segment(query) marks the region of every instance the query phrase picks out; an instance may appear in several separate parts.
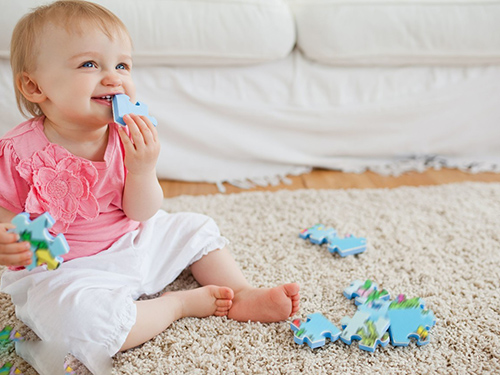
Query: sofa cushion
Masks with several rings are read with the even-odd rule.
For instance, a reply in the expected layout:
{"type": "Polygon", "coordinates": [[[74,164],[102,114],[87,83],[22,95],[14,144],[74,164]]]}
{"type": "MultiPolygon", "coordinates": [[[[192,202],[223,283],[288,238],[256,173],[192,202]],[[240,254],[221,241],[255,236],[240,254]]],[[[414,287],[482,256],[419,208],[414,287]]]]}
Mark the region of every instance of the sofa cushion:
{"type": "MultiPolygon", "coordinates": [[[[295,45],[295,24],[290,9],[284,0],[93,0],[114,12],[127,26],[134,42],[134,64],[177,64],[181,65],[242,64],[263,62],[286,57],[295,45]]],[[[9,1],[0,14],[0,57],[8,57],[11,33],[18,19],[32,8],[51,1],[43,0],[9,1]]]]}
{"type": "Polygon", "coordinates": [[[288,0],[295,13],[298,31],[298,46],[308,58],[322,63],[340,65],[356,65],[455,64],[465,65],[480,64],[500,64],[500,1],[496,0],[365,0],[288,0]]]}

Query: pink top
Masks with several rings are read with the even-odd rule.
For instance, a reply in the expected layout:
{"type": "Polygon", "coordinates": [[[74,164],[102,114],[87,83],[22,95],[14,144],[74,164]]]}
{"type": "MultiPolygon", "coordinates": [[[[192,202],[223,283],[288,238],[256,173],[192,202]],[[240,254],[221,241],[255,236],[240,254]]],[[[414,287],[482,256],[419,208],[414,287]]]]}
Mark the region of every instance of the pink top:
{"type": "Polygon", "coordinates": [[[95,162],[75,156],[62,147],[50,142],[45,135],[43,129],[44,116],[24,122],[17,126],[0,139],[0,206],[17,214],[24,211],[29,212],[33,219],[47,210],[57,222],[50,230],[51,234],[64,233],[70,247],[70,252],[62,257],[67,260],[96,254],[106,249],[124,234],[136,229],[140,224],[128,218],[122,210],[122,198],[126,172],[124,164],[124,153],[117,130],[117,125],[113,123],[109,125],[109,139],[103,162],[95,162]]]}

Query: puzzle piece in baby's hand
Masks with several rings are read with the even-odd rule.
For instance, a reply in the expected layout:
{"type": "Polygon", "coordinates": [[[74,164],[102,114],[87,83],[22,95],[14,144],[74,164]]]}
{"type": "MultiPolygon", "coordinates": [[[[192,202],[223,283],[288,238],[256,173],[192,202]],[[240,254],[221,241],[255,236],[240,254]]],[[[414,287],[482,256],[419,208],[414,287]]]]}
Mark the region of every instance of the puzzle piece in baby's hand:
{"type": "Polygon", "coordinates": [[[313,349],[325,345],[327,337],[333,342],[337,340],[341,332],[336,326],[320,313],[309,314],[306,321],[302,321],[299,319],[295,319],[291,324],[291,329],[295,332],[294,337],[294,342],[301,345],[305,342],[313,349]]]}
{"type": "Polygon", "coordinates": [[[299,237],[303,239],[309,239],[311,243],[320,245],[326,242],[328,242],[330,237],[336,236],[336,230],[330,227],[326,228],[323,224],[317,224],[309,228],[304,229],[299,233],[299,237]]]}
{"type": "Polygon", "coordinates": [[[419,298],[406,299],[402,294],[398,298],[390,303],[387,315],[390,320],[390,326],[389,330],[391,338],[392,345],[397,346],[407,346],[410,342],[410,338],[415,338],[419,346],[424,345],[429,343],[428,330],[435,325],[436,321],[435,317],[432,311],[425,309],[425,302],[419,298]]]}
{"type": "Polygon", "coordinates": [[[139,102],[135,103],[135,104],[130,101],[130,97],[124,94],[118,94],[113,97],[112,104],[114,121],[119,124],[126,125],[122,117],[128,114],[133,113],[139,115],[148,117],[155,127],[158,125],[157,120],[153,117],[149,115],[148,111],[148,107],[145,103],[139,102]]]}
{"type": "Polygon", "coordinates": [[[387,331],[389,327],[389,320],[383,317],[379,316],[378,319],[372,319],[370,312],[358,310],[352,318],[344,317],[341,321],[343,330],[339,338],[345,343],[349,345],[351,344],[353,339],[360,340],[359,344],[359,348],[367,351],[374,352],[379,343],[383,348],[389,343],[389,335],[387,331]]]}
{"type": "Polygon", "coordinates": [[[25,269],[31,270],[40,265],[46,264],[48,269],[53,270],[59,267],[63,260],[60,256],[69,252],[69,246],[63,234],[58,234],[55,238],[47,231],[54,225],[55,221],[47,211],[31,222],[29,213],[23,212],[14,217],[12,222],[16,227],[10,231],[20,234],[20,241],[27,241],[31,243],[32,261],[25,269]]]}
{"type": "Polygon", "coordinates": [[[329,238],[328,243],[328,251],[331,253],[337,252],[340,256],[345,257],[345,256],[358,254],[364,252],[366,249],[367,242],[366,238],[349,235],[343,238],[337,237],[333,237],[329,238]]]}

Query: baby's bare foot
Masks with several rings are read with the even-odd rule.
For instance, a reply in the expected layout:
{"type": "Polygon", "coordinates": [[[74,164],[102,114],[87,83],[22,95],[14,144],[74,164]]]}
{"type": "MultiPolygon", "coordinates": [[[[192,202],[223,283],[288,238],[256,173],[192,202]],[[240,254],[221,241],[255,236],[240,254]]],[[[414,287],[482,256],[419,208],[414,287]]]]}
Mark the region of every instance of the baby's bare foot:
{"type": "Polygon", "coordinates": [[[234,296],[233,290],[229,288],[210,285],[195,289],[175,292],[167,292],[162,296],[166,298],[172,299],[173,305],[178,305],[179,309],[177,320],[184,317],[205,317],[213,315],[218,316],[226,316],[232,305],[232,300],[234,296]]]}
{"type": "Polygon", "coordinates": [[[299,309],[299,285],[295,283],[291,283],[272,288],[248,288],[237,292],[234,297],[232,306],[229,311],[228,317],[235,320],[242,321],[276,322],[285,320],[296,313],[299,309]]]}

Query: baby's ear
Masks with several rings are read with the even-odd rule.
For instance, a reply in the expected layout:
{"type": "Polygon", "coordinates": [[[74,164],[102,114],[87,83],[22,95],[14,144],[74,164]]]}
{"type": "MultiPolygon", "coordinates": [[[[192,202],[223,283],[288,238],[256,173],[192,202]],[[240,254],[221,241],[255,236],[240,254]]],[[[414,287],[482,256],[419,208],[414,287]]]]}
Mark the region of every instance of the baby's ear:
{"type": "Polygon", "coordinates": [[[46,96],[43,92],[38,84],[33,77],[28,74],[27,72],[23,72],[18,75],[16,81],[17,87],[24,97],[29,101],[33,103],[40,103],[46,100],[46,96]]]}

